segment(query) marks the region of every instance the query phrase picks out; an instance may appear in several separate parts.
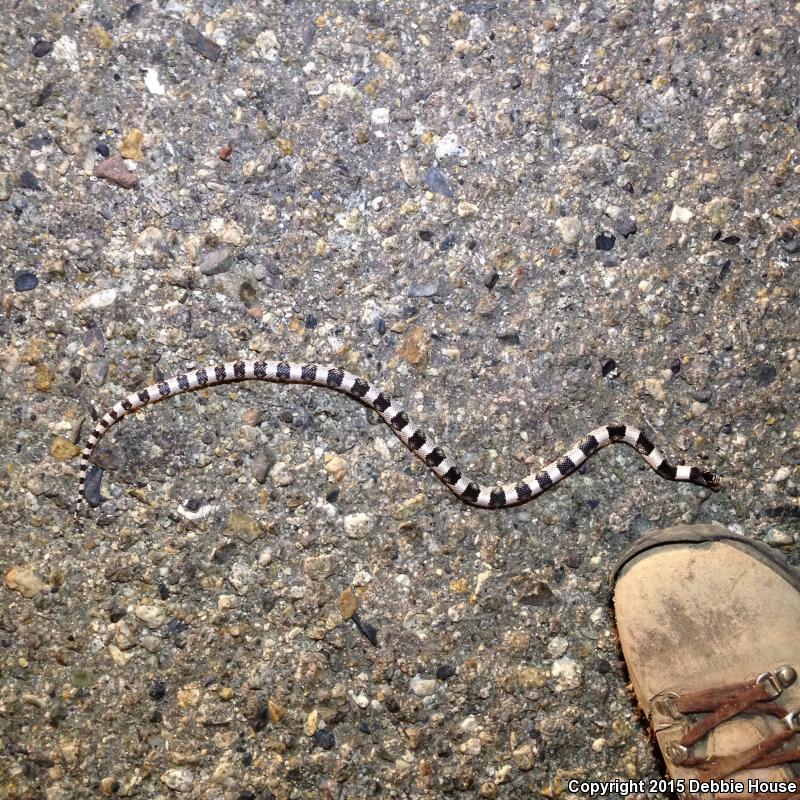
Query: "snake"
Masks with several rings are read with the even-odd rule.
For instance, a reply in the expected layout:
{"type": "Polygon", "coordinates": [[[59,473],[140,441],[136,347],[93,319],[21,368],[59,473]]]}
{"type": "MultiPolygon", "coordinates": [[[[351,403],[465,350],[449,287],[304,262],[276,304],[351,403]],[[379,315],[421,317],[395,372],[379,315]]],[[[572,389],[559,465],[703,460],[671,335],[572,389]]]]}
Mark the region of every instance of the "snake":
{"type": "Polygon", "coordinates": [[[481,509],[504,509],[526,504],[561,481],[601,448],[611,444],[623,443],[634,448],[657,474],[666,480],[688,482],[717,491],[721,480],[715,473],[695,466],[677,465],[670,463],[643,432],[632,425],[616,423],[600,427],[583,436],[571,449],[546,466],[518,481],[498,486],[484,486],[469,478],[447,456],[427,432],[413,423],[397,401],[363,379],[337,367],[279,361],[239,360],[211,366],[203,366],[130,393],[106,412],[98,421],[87,439],[80,458],[78,495],[75,508],[75,519],[79,520],[85,493],[86,478],[93,452],[109,429],[129,414],[143,407],[176,395],[216,385],[254,380],[272,383],[313,385],[340,392],[375,411],[413,455],[420,459],[437,478],[462,502],[481,509]]]}

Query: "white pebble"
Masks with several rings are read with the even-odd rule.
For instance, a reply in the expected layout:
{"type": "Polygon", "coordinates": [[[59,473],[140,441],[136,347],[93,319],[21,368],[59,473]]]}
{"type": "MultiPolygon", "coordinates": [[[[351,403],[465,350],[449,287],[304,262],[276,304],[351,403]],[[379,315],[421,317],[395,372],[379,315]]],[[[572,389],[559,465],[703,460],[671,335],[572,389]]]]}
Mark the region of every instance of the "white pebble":
{"type": "Polygon", "coordinates": [[[438,685],[437,681],[434,679],[425,679],[417,675],[411,679],[409,686],[412,692],[419,697],[425,697],[433,695],[437,691],[438,685]]]}
{"type": "Polygon", "coordinates": [[[694,213],[689,209],[676,205],[674,205],[670,217],[670,222],[677,223],[675,222],[686,224],[694,217],[694,213]]]}
{"type": "Polygon", "coordinates": [[[154,68],[148,68],[144,80],[145,85],[151,94],[164,96],[165,92],[165,88],[159,79],[158,70],[154,68]]]}
{"type": "Polygon", "coordinates": [[[564,242],[568,244],[574,244],[582,237],[582,225],[580,219],[573,216],[560,218],[555,224],[564,242]]]}
{"type": "Polygon", "coordinates": [[[371,114],[371,123],[376,126],[388,125],[390,120],[390,112],[389,108],[384,107],[374,108],[371,114]]]}

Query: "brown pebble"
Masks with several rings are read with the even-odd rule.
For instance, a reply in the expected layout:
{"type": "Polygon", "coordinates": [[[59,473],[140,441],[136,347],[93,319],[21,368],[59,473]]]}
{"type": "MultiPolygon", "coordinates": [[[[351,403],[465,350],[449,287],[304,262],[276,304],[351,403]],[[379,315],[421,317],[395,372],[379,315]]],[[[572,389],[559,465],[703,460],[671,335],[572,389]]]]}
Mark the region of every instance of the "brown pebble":
{"type": "Polygon", "coordinates": [[[56,437],[51,447],[51,456],[57,461],[66,461],[75,457],[80,453],[80,447],[62,437],[56,437]]]}
{"type": "Polygon", "coordinates": [[[357,610],[357,600],[351,588],[346,588],[341,594],[339,600],[339,607],[341,615],[343,619],[351,619],[357,610]]]}
{"type": "Polygon", "coordinates": [[[231,144],[227,144],[218,151],[218,158],[224,161],[228,161],[230,159],[233,152],[233,147],[231,144]]]}
{"type": "Polygon", "coordinates": [[[286,712],[286,708],[271,698],[268,701],[268,713],[270,721],[274,724],[279,723],[283,718],[286,712]]]}
{"type": "Polygon", "coordinates": [[[129,189],[136,188],[139,184],[139,178],[132,172],[127,167],[124,160],[118,153],[97,164],[94,170],[94,176],[102,178],[123,188],[129,189]]]}

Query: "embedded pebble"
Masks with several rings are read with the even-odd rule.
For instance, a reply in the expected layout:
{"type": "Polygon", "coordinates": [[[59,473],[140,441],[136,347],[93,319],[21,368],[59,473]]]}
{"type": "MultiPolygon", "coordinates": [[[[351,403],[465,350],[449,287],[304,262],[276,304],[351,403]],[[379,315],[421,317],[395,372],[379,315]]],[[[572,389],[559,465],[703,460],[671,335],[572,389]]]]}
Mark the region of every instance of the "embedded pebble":
{"type": "Polygon", "coordinates": [[[194,774],[189,768],[175,768],[166,771],[160,776],[160,780],[170,789],[177,792],[187,792],[191,790],[194,782],[194,774]]]}
{"type": "Polygon", "coordinates": [[[38,594],[46,588],[46,584],[29,568],[18,566],[14,566],[6,572],[5,581],[7,588],[18,592],[27,598],[32,598],[38,594]]]}
{"type": "Polygon", "coordinates": [[[17,292],[24,292],[34,290],[39,284],[39,280],[35,273],[27,271],[22,271],[15,274],[14,279],[14,287],[17,292]]]}
{"type": "Polygon", "coordinates": [[[432,192],[451,198],[455,197],[451,184],[441,171],[435,167],[430,167],[425,174],[424,181],[426,187],[432,192]]]}
{"type": "Polygon", "coordinates": [[[582,235],[583,227],[579,218],[572,216],[559,218],[556,222],[556,227],[563,241],[568,244],[574,244],[579,241],[582,235]]]}
{"type": "Polygon", "coordinates": [[[129,189],[136,188],[139,184],[139,177],[129,169],[121,155],[115,154],[97,164],[94,169],[94,176],[104,179],[123,188],[129,189]]]}
{"type": "Polygon", "coordinates": [[[420,697],[426,697],[435,694],[438,688],[438,682],[434,679],[423,678],[418,675],[412,678],[409,683],[409,687],[414,694],[420,697]]]}
{"type": "Polygon", "coordinates": [[[143,603],[136,606],[134,610],[135,616],[152,629],[156,629],[163,625],[166,619],[166,612],[163,606],[155,604],[143,603]]]}
{"type": "Polygon", "coordinates": [[[733,130],[728,118],[723,116],[717,119],[708,129],[708,140],[710,145],[717,150],[722,150],[730,147],[733,143],[733,130]]]}
{"type": "Polygon", "coordinates": [[[200,259],[199,266],[201,273],[207,276],[212,276],[221,274],[230,270],[232,266],[232,254],[229,248],[223,247],[204,254],[200,259]]]}

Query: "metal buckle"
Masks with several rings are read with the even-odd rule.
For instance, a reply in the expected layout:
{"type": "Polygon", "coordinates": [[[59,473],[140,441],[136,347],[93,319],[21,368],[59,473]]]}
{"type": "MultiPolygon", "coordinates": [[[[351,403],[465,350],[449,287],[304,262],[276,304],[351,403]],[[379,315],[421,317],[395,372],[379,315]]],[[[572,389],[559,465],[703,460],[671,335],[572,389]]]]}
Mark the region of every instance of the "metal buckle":
{"type": "Polygon", "coordinates": [[[674,719],[680,719],[684,715],[675,707],[675,701],[680,695],[673,691],[664,691],[655,696],[651,701],[651,706],[654,711],[659,714],[674,719]]]}
{"type": "Polygon", "coordinates": [[[788,730],[794,731],[796,733],[800,733],[800,707],[789,712],[786,716],[782,718],[782,721],[788,730]]]}
{"type": "Polygon", "coordinates": [[[756,678],[755,684],[763,686],[767,691],[768,695],[768,699],[775,699],[787,688],[793,684],[797,678],[797,672],[791,665],[784,665],[779,667],[773,672],[767,672],[763,673],[756,678]]]}

